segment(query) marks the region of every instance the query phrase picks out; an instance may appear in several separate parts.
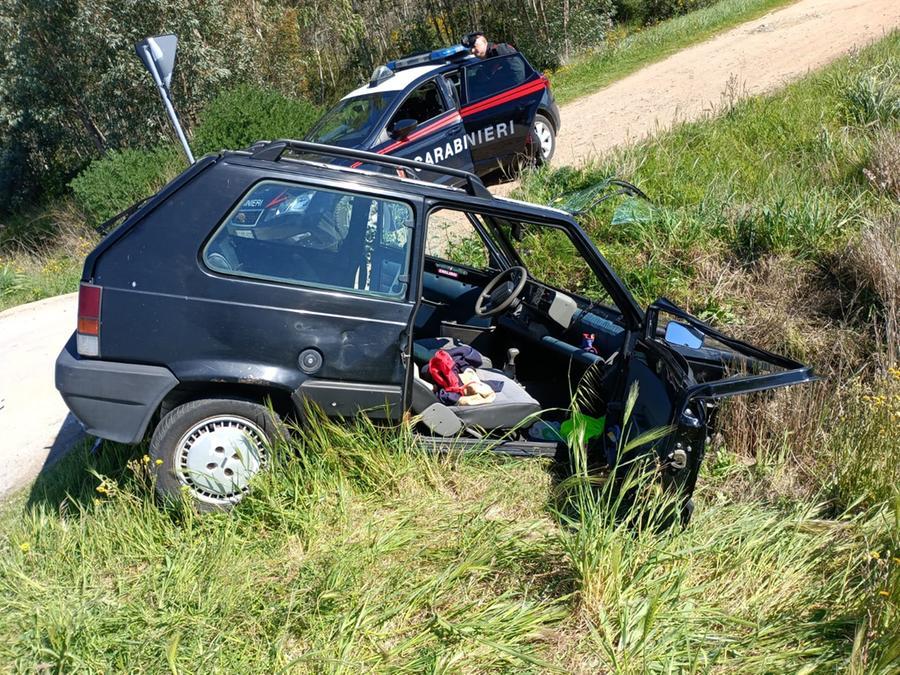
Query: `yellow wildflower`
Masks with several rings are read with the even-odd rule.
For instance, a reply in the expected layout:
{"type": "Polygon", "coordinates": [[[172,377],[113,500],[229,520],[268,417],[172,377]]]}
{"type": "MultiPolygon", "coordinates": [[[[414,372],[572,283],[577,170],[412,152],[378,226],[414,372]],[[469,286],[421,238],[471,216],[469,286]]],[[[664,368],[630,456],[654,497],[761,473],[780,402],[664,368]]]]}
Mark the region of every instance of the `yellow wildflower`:
{"type": "Polygon", "coordinates": [[[30,550],[30,545],[28,542],[24,542],[19,545],[20,550],[24,553],[28,553],[30,550]]]}
{"type": "Polygon", "coordinates": [[[142,460],[144,464],[148,464],[150,462],[150,458],[149,455],[145,454],[144,456],[143,454],[142,460]]]}
{"type": "Polygon", "coordinates": [[[873,559],[878,560],[880,559],[880,555],[877,551],[874,550],[870,551],[870,557],[873,559]]]}
{"type": "Polygon", "coordinates": [[[156,465],[158,466],[164,463],[162,459],[156,459],[155,462],[156,465]]]}
{"type": "Polygon", "coordinates": [[[885,590],[881,590],[880,592],[879,590],[879,595],[883,596],[884,597],[889,597],[889,592],[885,590]]]}

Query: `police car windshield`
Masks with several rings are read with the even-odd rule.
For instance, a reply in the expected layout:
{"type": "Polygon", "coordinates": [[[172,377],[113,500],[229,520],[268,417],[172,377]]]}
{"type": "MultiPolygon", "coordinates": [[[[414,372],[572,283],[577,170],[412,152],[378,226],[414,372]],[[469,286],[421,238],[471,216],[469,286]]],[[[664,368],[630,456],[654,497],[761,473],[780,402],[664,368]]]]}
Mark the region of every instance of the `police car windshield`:
{"type": "Polygon", "coordinates": [[[307,139],[313,142],[351,147],[361,144],[372,132],[385,111],[400,93],[396,91],[389,91],[364,95],[342,100],[323,116],[308,134],[307,139]]]}

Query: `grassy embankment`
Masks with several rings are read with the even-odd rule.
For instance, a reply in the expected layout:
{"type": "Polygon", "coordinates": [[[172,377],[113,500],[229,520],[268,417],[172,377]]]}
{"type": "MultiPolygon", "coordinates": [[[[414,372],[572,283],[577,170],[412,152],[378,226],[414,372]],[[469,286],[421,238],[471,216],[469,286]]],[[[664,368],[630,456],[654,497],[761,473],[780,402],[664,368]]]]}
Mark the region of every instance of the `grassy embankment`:
{"type": "Polygon", "coordinates": [[[587,225],[646,301],[662,291],[733,331],[812,361],[829,380],[729,407],[723,412],[723,432],[703,465],[693,525],[680,531],[633,530],[613,523],[603,505],[585,501],[580,480],[559,485],[546,464],[486,457],[442,458],[421,455],[405,431],[317,424],[289,449],[278,449],[273,470],[233,514],[198,517],[185,508],[159,509],[151,497],[152,469],[142,451],[108,446],[96,457],[83,448],[39,480],[29,495],[5,507],[0,524],[0,661],[15,669],[275,672],[386,670],[452,672],[644,672],[648,670],[893,673],[900,665],[900,477],[896,460],[900,407],[896,322],[899,256],[896,172],[900,118],[900,33],[775,96],[739,103],[715,121],[687,125],[585,171],[535,174],[523,187],[532,199],[551,198],[560,188],[590,184],[611,171],[636,180],[660,205],[651,219],[616,229],[606,224],[608,213],[592,213],[587,225]]]}
{"type": "Polygon", "coordinates": [[[604,46],[587,54],[580,55],[550,76],[554,94],[560,105],[596,91],[624,77],[649,64],[661,60],[677,51],[701,42],[719,33],[746,21],[750,21],[778,8],[791,4],[797,0],[721,0],[709,6],[647,27],[637,27],[622,23],[612,30],[604,46]]]}
{"type": "MultiPolygon", "coordinates": [[[[13,217],[0,224],[0,311],[13,306],[76,290],[84,256],[97,239],[90,226],[96,219],[82,212],[68,199],[59,204],[13,217]]],[[[563,103],[593,91],[653,61],[658,60],[679,49],[702,40],[717,32],[760,15],[792,0],[722,0],[711,6],[643,29],[623,25],[613,30],[607,48],[580,56],[551,77],[558,102],[563,103]]],[[[181,167],[180,157],[175,153],[170,172],[162,177],[171,179],[181,167]]],[[[142,187],[148,194],[159,187],[159,180],[153,180],[142,187]]],[[[113,212],[123,209],[129,204],[122,202],[113,212]]]]}

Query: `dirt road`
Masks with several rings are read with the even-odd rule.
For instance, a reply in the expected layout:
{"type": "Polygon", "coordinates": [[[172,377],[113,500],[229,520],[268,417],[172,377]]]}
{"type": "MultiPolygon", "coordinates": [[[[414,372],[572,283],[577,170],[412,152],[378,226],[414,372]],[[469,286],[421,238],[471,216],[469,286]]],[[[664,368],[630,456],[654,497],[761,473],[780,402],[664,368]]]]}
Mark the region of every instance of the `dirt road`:
{"type": "MultiPolygon", "coordinates": [[[[752,95],[771,90],[846,53],[850,49],[872,42],[900,25],[900,0],[801,0],[795,4],[737,28],[648,67],[592,95],[565,106],[555,165],[580,163],[613,147],[641,137],[681,120],[694,119],[715,107],[729,86],[741,95],[752,95]]],[[[0,496],[29,483],[46,463],[78,437],[78,430],[53,386],[53,360],[74,327],[75,296],[63,296],[0,313],[0,496]]],[[[499,194],[509,193],[509,183],[494,189],[499,194]]]]}
{"type": "Polygon", "coordinates": [[[641,138],[680,121],[696,119],[720,105],[724,93],[744,97],[771,91],[859,47],[876,40],[900,25],[900,0],[803,0],[728,31],[708,41],[686,49],[660,62],[651,65],[595,93],[565,106],[562,112],[562,127],[553,165],[580,164],[618,145],[641,138]]]}

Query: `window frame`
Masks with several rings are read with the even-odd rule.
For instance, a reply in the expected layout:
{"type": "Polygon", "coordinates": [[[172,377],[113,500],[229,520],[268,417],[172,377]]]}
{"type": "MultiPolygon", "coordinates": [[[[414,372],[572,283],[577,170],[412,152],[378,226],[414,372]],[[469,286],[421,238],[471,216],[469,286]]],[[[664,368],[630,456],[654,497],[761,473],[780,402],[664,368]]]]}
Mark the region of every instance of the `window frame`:
{"type": "Polygon", "coordinates": [[[498,247],[498,242],[501,247],[507,245],[502,239],[502,232],[499,242],[492,226],[485,221],[486,214],[462,205],[443,201],[430,203],[425,211],[424,226],[423,259],[428,258],[449,265],[466,269],[473,272],[485,274],[495,274],[521,262],[511,259],[508,252],[498,247]],[[478,237],[485,249],[488,259],[488,266],[482,269],[467,264],[456,262],[440,256],[430,254],[427,249],[428,245],[428,233],[430,226],[430,220],[433,214],[443,210],[452,211],[465,215],[472,228],[473,233],[478,237]],[[491,267],[496,263],[498,268],[491,267]]]}
{"type": "MultiPolygon", "coordinates": [[[[264,177],[253,182],[219,220],[202,243],[198,255],[198,262],[207,273],[220,277],[275,284],[287,287],[319,292],[344,294],[371,300],[408,304],[413,291],[412,264],[416,244],[415,240],[418,221],[416,204],[413,200],[401,195],[392,194],[388,196],[345,187],[341,185],[336,186],[293,180],[283,177],[264,177]],[[310,281],[232,270],[219,269],[210,265],[207,260],[209,248],[241,206],[258,188],[267,184],[282,185],[293,189],[335,193],[342,197],[349,196],[383,203],[392,202],[403,204],[410,209],[412,227],[407,241],[404,263],[405,268],[401,267],[400,276],[406,276],[405,289],[401,294],[392,294],[310,281]]],[[[380,221],[376,227],[376,240],[380,241],[382,234],[380,221]]]]}
{"type": "MultiPolygon", "coordinates": [[[[454,109],[452,103],[448,101],[441,86],[436,77],[431,77],[413,87],[402,99],[388,118],[384,126],[384,133],[390,137],[390,128],[400,110],[406,103],[409,98],[420,88],[429,84],[433,85],[437,93],[439,99],[444,108],[441,112],[421,122],[417,122],[417,128],[420,128],[441,116],[454,109]]],[[[404,118],[398,118],[397,121],[404,118]]]]}

